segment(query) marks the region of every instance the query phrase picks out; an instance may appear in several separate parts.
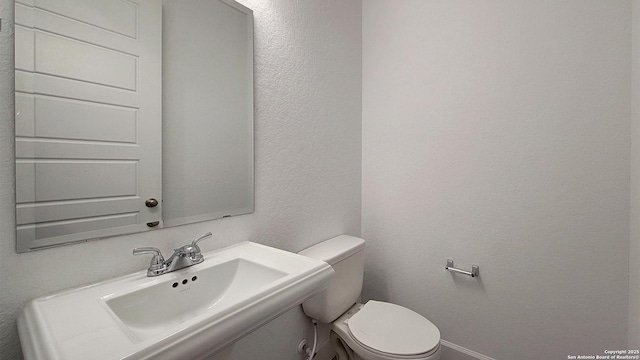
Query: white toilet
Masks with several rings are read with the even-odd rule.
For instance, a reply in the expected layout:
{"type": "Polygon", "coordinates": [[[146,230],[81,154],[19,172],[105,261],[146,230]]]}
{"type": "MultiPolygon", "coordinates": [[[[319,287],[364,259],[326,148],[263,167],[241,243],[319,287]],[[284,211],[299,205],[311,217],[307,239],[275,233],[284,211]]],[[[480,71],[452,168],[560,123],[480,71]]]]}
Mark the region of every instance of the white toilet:
{"type": "Polygon", "coordinates": [[[364,267],[364,240],[356,237],[341,235],[301,251],[299,254],[324,261],[331,265],[336,273],[328,288],[309,299],[302,304],[304,312],[310,317],[324,323],[331,323],[331,343],[337,355],[337,360],[399,360],[403,359],[436,360],[440,359],[440,332],[436,326],[418,313],[398,305],[372,300],[364,304],[357,303],[362,288],[364,267]]]}

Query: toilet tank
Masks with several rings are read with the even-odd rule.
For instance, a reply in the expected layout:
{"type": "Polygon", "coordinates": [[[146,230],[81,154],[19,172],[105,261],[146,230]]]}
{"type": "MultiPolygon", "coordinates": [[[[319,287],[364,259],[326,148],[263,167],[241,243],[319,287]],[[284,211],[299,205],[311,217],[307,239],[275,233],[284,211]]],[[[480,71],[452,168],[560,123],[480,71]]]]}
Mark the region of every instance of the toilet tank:
{"type": "Polygon", "coordinates": [[[331,323],[350,308],[358,299],[362,289],[364,265],[364,239],[346,235],[340,235],[303,250],[298,254],[324,261],[331,265],[335,273],[327,288],[306,301],[302,304],[304,312],[310,317],[324,323],[331,323]]]}

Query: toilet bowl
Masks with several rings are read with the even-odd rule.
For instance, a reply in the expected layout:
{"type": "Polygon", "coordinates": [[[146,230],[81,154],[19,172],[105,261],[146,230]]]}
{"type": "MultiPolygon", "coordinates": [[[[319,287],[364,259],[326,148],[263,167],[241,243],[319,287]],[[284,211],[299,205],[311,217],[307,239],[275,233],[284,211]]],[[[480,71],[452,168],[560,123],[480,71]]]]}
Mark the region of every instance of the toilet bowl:
{"type": "Polygon", "coordinates": [[[347,346],[353,353],[351,357],[343,355],[345,359],[380,360],[405,359],[436,360],[440,358],[440,333],[436,326],[420,315],[399,305],[371,300],[365,304],[356,304],[331,324],[333,346],[337,353],[342,345],[344,354],[348,354],[347,346]]]}
{"type": "Polygon", "coordinates": [[[321,322],[331,324],[330,340],[338,360],[438,360],[440,356],[440,333],[437,327],[426,318],[411,310],[396,304],[371,300],[364,304],[357,303],[362,287],[364,267],[364,240],[356,237],[341,235],[301,251],[299,254],[325,261],[332,266],[336,274],[327,289],[317,294],[302,304],[304,312],[308,316],[321,322]]]}

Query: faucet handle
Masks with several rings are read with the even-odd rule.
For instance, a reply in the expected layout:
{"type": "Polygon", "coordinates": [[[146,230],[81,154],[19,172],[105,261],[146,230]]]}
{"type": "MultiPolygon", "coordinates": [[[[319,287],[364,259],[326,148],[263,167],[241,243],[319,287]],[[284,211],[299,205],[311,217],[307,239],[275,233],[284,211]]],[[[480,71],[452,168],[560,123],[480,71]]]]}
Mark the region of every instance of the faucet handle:
{"type": "MultiPolygon", "coordinates": [[[[204,234],[199,236],[192,241],[192,246],[197,247],[197,244],[203,240],[208,239],[206,238],[212,237],[212,233],[210,232],[208,232],[204,234]]],[[[199,250],[199,247],[198,248],[199,250]]]]}
{"type": "Polygon", "coordinates": [[[201,263],[204,259],[203,255],[201,254],[201,250],[198,243],[212,236],[212,232],[208,232],[195,238],[192,242],[190,246],[188,245],[182,248],[187,248],[190,259],[195,263],[201,263]]]}
{"type": "Polygon", "coordinates": [[[138,255],[149,254],[153,255],[147,272],[148,276],[156,276],[162,274],[167,267],[165,260],[161,253],[160,249],[153,247],[143,247],[139,248],[133,248],[133,255],[138,255]]]}
{"type": "Polygon", "coordinates": [[[133,255],[151,254],[154,255],[152,261],[154,261],[162,263],[164,259],[159,249],[154,247],[143,247],[139,248],[134,248],[133,251],[133,255]]]}

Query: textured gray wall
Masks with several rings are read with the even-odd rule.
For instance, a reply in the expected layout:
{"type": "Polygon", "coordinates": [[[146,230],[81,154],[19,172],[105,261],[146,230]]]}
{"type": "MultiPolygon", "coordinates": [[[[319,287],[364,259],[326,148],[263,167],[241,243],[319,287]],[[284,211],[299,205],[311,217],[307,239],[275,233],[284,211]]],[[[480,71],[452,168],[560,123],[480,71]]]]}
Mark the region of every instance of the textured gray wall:
{"type": "Polygon", "coordinates": [[[567,0],[454,0],[408,1],[367,0],[363,2],[363,192],[362,234],[367,242],[365,297],[385,299],[410,307],[431,319],[441,330],[443,339],[497,359],[566,359],[568,355],[602,355],[604,350],[624,349],[627,342],[629,239],[629,130],[631,114],[631,1],[567,0]],[[455,276],[443,271],[447,257],[463,268],[480,265],[479,279],[455,276]]]}
{"type": "Polygon", "coordinates": [[[640,1],[633,1],[633,28],[632,47],[633,51],[632,62],[632,109],[631,132],[631,168],[630,237],[629,266],[629,314],[628,345],[629,349],[640,349],[640,1]]]}

